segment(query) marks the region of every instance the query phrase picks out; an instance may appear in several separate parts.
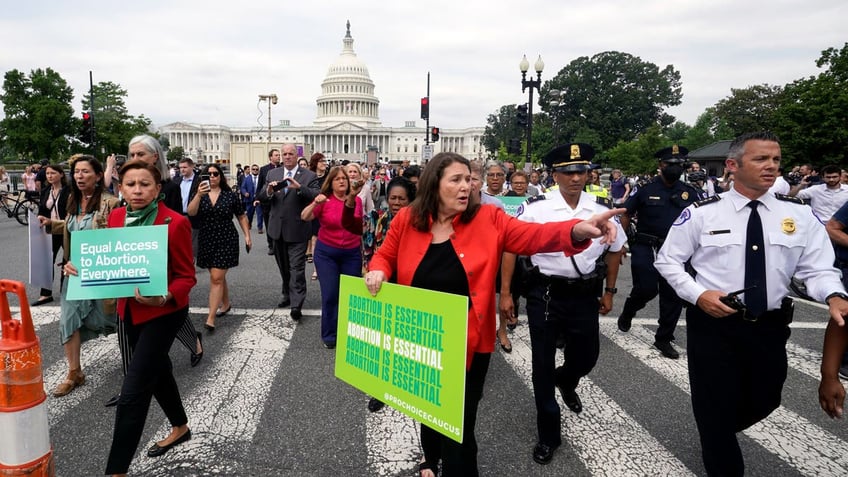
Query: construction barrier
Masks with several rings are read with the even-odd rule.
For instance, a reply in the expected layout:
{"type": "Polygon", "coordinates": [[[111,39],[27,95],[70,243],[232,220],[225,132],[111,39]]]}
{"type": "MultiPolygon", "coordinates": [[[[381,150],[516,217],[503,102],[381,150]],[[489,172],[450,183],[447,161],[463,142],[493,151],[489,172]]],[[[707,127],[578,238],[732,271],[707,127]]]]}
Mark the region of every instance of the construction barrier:
{"type": "Polygon", "coordinates": [[[56,474],[49,436],[47,406],[43,383],[41,354],[38,339],[35,333],[24,283],[8,280],[0,280],[0,376],[0,477],[19,476],[52,477],[56,474]],[[7,293],[17,294],[21,312],[20,320],[13,320],[7,293]]]}

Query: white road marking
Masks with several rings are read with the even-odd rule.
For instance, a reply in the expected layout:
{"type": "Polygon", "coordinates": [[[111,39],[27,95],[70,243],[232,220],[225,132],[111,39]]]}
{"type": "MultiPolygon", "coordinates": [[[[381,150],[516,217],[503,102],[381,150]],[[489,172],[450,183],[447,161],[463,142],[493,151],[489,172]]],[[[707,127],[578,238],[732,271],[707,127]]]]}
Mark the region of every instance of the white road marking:
{"type": "MultiPolygon", "coordinates": [[[[845,452],[846,442],[815,425],[805,418],[781,406],[766,419],[744,431],[746,435],[805,475],[815,476],[826,475],[846,475],[848,471],[848,456],[845,452]]],[[[619,332],[614,323],[601,323],[601,332],[608,338],[623,349],[685,392],[690,393],[687,359],[684,350],[679,360],[671,360],[663,357],[651,345],[654,339],[652,331],[640,326],[634,326],[628,334],[619,332]]]]}
{"type": "Polygon", "coordinates": [[[267,395],[291,341],[295,325],[290,319],[288,310],[249,310],[233,308],[233,315],[244,317],[237,330],[220,349],[224,352],[217,357],[214,366],[205,370],[206,382],[182,397],[193,436],[192,440],[171,450],[166,456],[153,459],[146,457],[146,449],[170,433],[170,426],[167,422],[157,428],[151,441],[139,447],[139,452],[130,469],[132,475],[165,475],[173,472],[174,467],[188,468],[199,474],[236,475],[241,467],[241,462],[225,460],[220,457],[230,453],[234,445],[248,446],[253,439],[266,405],[274,405],[267,395]]]}
{"type": "Polygon", "coordinates": [[[387,405],[381,411],[374,413],[369,412],[366,418],[366,439],[368,470],[367,475],[380,476],[387,476],[406,475],[415,468],[421,455],[419,433],[419,426],[415,421],[387,405]]]}
{"type": "MultiPolygon", "coordinates": [[[[579,416],[569,411],[562,400],[560,393],[556,391],[557,400],[562,410],[562,433],[565,439],[575,451],[591,475],[604,476],[639,475],[671,475],[680,476],[695,475],[691,471],[601,389],[588,378],[582,378],[577,390],[585,408],[579,416]]],[[[510,335],[513,351],[502,355],[532,391],[532,356],[528,326],[518,326],[510,335]]]]}

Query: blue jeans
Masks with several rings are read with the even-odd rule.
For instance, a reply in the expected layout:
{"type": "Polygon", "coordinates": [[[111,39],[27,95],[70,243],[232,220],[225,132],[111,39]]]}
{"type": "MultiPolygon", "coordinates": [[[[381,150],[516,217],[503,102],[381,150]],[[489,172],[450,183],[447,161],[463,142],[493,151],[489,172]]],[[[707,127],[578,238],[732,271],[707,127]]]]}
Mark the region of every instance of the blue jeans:
{"type": "Polygon", "coordinates": [[[340,275],[361,276],[362,259],[359,246],[349,249],[341,249],[329,246],[318,239],[313,254],[314,265],[318,274],[321,293],[322,308],[321,333],[322,340],[327,343],[335,343],[337,334],[339,297],[339,289],[340,275]]]}

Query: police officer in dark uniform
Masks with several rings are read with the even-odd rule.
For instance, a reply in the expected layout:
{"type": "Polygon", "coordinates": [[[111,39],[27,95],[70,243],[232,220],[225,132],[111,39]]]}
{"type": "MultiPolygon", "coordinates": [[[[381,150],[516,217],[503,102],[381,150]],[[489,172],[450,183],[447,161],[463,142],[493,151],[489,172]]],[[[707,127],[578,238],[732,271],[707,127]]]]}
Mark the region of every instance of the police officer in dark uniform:
{"type": "Polygon", "coordinates": [[[660,174],[646,185],[635,190],[622,206],[628,211],[621,219],[623,229],[628,230],[630,219],[635,213],[637,220],[635,233],[630,239],[631,264],[633,287],[618,319],[618,328],[624,332],[628,332],[635,314],[659,293],[660,299],[659,327],[656,333],[654,346],[667,358],[677,359],[680,355],[671,343],[674,339],[674,331],[682,309],[683,303],[674,291],[658,273],[653,264],[656,255],[674,221],[686,207],[701,198],[701,192],[680,180],[688,149],[676,145],[658,151],[655,155],[660,161],[660,174]]]}
{"type": "MultiPolygon", "coordinates": [[[[599,312],[605,314],[611,310],[618,270],[626,237],[617,221],[611,219],[618,231],[616,240],[609,245],[596,240],[584,251],[569,258],[560,252],[536,254],[530,257],[527,275],[527,309],[532,351],[532,378],[537,414],[539,441],[532,452],[536,463],[546,464],[551,461],[554,451],[561,443],[561,416],[554,389],[560,388],[566,406],[574,413],[582,412],[582,404],[576,390],[579,380],[593,369],[599,356],[599,312]],[[556,368],[557,337],[564,335],[565,364],[556,368]]],[[[579,218],[583,220],[613,207],[609,198],[599,198],[583,190],[588,180],[594,151],[588,144],[570,144],[554,149],[542,160],[553,172],[558,189],[531,198],[518,209],[517,218],[526,222],[543,223],[579,218]]],[[[502,269],[506,281],[511,278],[512,266],[507,266],[502,269]]],[[[514,260],[514,254],[503,257],[507,264],[514,260]]],[[[512,306],[500,312],[513,313],[512,306]]]]}

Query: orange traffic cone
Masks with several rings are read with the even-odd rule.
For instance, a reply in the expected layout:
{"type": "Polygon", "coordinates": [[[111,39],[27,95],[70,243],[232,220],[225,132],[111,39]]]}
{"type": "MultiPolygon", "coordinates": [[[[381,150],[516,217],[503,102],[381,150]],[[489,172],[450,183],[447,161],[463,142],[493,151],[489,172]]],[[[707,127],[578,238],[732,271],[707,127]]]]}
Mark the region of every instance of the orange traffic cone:
{"type": "Polygon", "coordinates": [[[55,475],[53,455],[49,437],[46,395],[44,391],[39,343],[35,332],[23,283],[9,280],[0,280],[0,363],[0,476],[20,476],[51,477],[55,475]],[[17,293],[21,308],[20,321],[12,319],[7,292],[17,293]]]}

